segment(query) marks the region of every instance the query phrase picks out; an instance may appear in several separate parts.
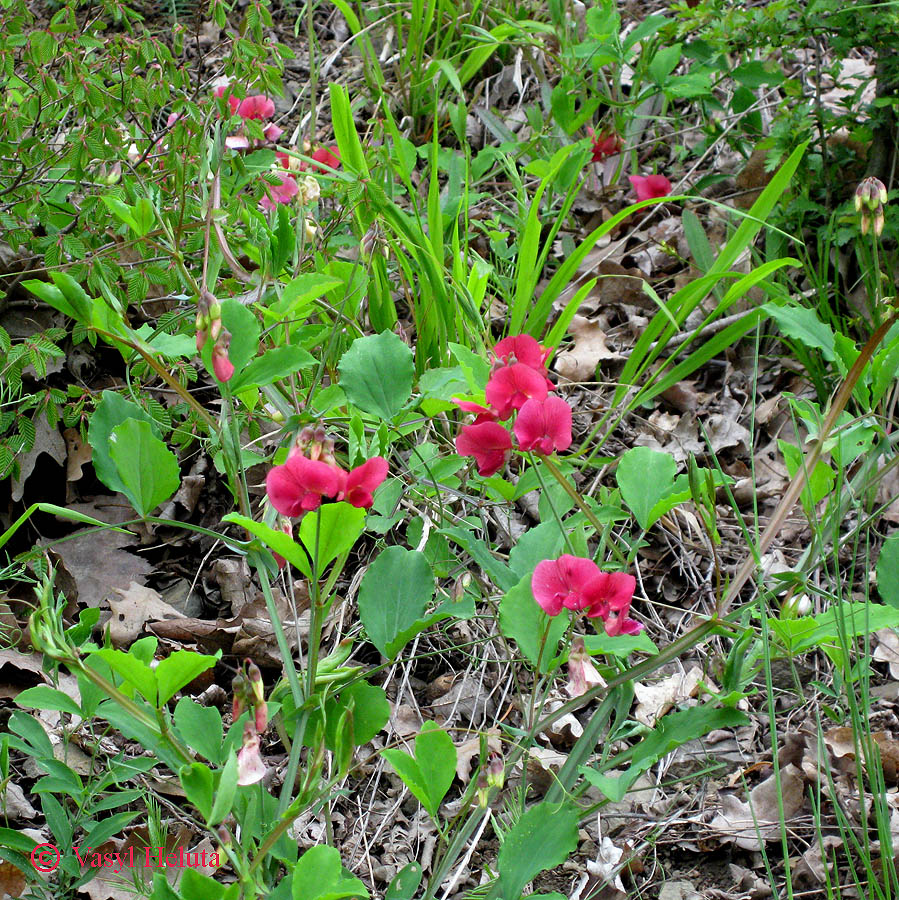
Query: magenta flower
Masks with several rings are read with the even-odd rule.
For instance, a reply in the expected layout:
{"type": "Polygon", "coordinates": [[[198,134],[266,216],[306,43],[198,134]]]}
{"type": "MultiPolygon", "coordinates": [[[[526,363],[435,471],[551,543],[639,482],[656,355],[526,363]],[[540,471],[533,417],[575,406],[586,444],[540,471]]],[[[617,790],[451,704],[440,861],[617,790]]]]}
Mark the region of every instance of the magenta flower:
{"type": "Polygon", "coordinates": [[[543,372],[552,349],[544,347],[529,335],[518,335],[504,338],[495,345],[493,352],[496,358],[506,364],[513,362],[521,363],[538,371],[543,372]]]}
{"type": "MultiPolygon", "coordinates": [[[[274,115],[275,109],[274,102],[266,96],[261,94],[249,96],[238,102],[236,113],[244,119],[249,119],[262,120],[267,119],[274,115]]],[[[232,102],[229,96],[229,104],[232,102]]]]}
{"type": "Polygon", "coordinates": [[[486,477],[494,474],[505,465],[511,453],[512,442],[508,431],[497,423],[488,421],[477,424],[462,426],[455,442],[457,453],[463,456],[471,456],[475,458],[479,474],[486,477]]]}
{"type": "Polygon", "coordinates": [[[503,366],[494,370],[487,383],[485,390],[486,401],[493,409],[498,419],[503,420],[509,418],[514,410],[519,410],[528,399],[543,400],[552,386],[544,374],[521,362],[503,366]]]}
{"type": "MultiPolygon", "coordinates": [[[[311,158],[315,161],[311,167],[322,172],[326,172],[328,168],[333,169],[339,168],[341,163],[339,149],[335,147],[328,148],[320,147],[311,154],[311,158]]],[[[306,162],[301,162],[299,169],[304,170],[307,166],[306,162]]]]}
{"type": "Polygon", "coordinates": [[[544,560],[537,564],[532,579],[532,591],[537,602],[548,616],[558,615],[564,607],[574,612],[589,609],[593,602],[593,596],[588,590],[590,584],[602,573],[592,560],[565,554],[555,560],[544,560]]]}
{"type": "Polygon", "coordinates": [[[601,161],[620,152],[622,148],[622,143],[618,135],[611,131],[602,131],[598,137],[591,126],[586,128],[587,132],[592,142],[592,162],[596,163],[601,161]]]}
{"type": "Polygon", "coordinates": [[[345,485],[337,496],[338,501],[342,499],[355,507],[368,509],[372,507],[373,500],[373,493],[384,480],[388,471],[388,463],[383,457],[375,456],[346,474],[345,485]]]}
{"type": "Polygon", "coordinates": [[[283,129],[274,123],[268,123],[263,130],[263,134],[266,140],[273,143],[277,141],[279,137],[283,134],[283,129]]]}
{"type": "Polygon", "coordinates": [[[242,746],[237,756],[238,779],[237,784],[243,786],[253,784],[261,780],[266,772],[266,767],[261,757],[259,737],[253,721],[246,721],[244,728],[242,746]]]}
{"type": "Polygon", "coordinates": [[[601,571],[592,560],[565,554],[555,560],[544,560],[536,566],[532,579],[532,592],[538,604],[550,617],[559,614],[563,608],[578,612],[584,612],[588,618],[602,618],[608,635],[637,633],[643,626],[627,617],[636,584],[634,576],[620,572],[612,573],[601,571]]]}
{"type": "Polygon", "coordinates": [[[271,468],[266,479],[266,492],[273,507],[284,516],[293,517],[301,515],[305,512],[317,509],[321,504],[323,497],[333,498],[345,488],[347,474],[338,467],[322,461],[309,459],[300,453],[290,455],[284,464],[271,468]]]}
{"type": "Polygon", "coordinates": [[[287,203],[299,193],[299,187],[293,176],[285,173],[277,173],[276,177],[280,179],[279,183],[274,185],[267,182],[263,183],[267,194],[262,197],[259,204],[261,208],[267,211],[275,209],[278,204],[287,203]]]}
{"type": "Polygon", "coordinates": [[[629,179],[636,192],[638,201],[668,196],[672,190],[672,185],[669,179],[662,175],[655,174],[647,176],[631,175],[629,179]]]}
{"type": "Polygon", "coordinates": [[[534,451],[543,455],[551,454],[554,450],[561,451],[568,449],[572,442],[572,415],[570,406],[559,397],[549,395],[542,400],[532,399],[527,400],[520,409],[513,428],[521,451],[534,451]]]}

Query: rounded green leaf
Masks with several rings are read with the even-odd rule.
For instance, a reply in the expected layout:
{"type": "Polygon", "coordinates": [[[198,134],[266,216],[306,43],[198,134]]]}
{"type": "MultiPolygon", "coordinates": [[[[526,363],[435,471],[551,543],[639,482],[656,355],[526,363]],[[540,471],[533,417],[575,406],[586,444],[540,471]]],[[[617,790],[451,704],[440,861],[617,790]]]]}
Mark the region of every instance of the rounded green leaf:
{"type": "Polygon", "coordinates": [[[383,655],[393,658],[404,645],[395,646],[394,641],[413,626],[423,615],[435,589],[434,576],[426,557],[421,553],[394,546],[383,551],[369,568],[361,582],[358,603],[360,616],[369,638],[383,655]]]}
{"type": "Polygon", "coordinates": [[[623,499],[634,515],[641,528],[648,529],[657,518],[652,515],[654,506],[674,488],[677,466],[676,462],[670,454],[643,447],[637,447],[628,451],[621,457],[616,473],[617,482],[623,499]]]}
{"type": "Polygon", "coordinates": [[[149,423],[130,418],[113,429],[110,438],[110,456],[121,481],[123,491],[141,516],[149,515],[156,507],[171,497],[180,485],[180,473],[177,459],[164,442],[154,435],[149,423]]]}
{"type": "Polygon", "coordinates": [[[365,412],[387,419],[393,418],[404,406],[411,396],[414,375],[413,352],[396,334],[386,331],[378,335],[357,338],[339,362],[340,384],[350,402],[365,412]]]}

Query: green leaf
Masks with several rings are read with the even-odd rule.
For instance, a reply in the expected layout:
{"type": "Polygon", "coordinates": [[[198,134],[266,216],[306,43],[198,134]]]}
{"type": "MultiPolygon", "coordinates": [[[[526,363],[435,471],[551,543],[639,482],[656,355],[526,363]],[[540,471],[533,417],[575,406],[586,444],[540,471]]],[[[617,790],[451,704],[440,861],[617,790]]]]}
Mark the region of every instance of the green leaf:
{"type": "Polygon", "coordinates": [[[621,457],[616,472],[616,478],[623,499],[633,513],[641,528],[648,529],[658,517],[652,515],[654,506],[674,489],[677,464],[670,454],[643,447],[635,447],[628,451],[621,457]]]}
{"type": "Polygon", "coordinates": [[[99,480],[114,492],[124,492],[124,486],[110,454],[110,437],[114,428],[130,419],[147,422],[156,436],[160,436],[159,428],[152,418],[143,408],[112,391],[103,391],[101,401],[91,417],[88,435],[88,440],[92,448],[92,464],[99,480]]]}
{"type": "Polygon", "coordinates": [[[284,288],[280,299],[272,305],[271,310],[281,317],[297,317],[317,299],[331,291],[343,286],[344,282],[339,278],[321,273],[307,273],[298,276],[288,283],[284,288]]]}
{"type": "Polygon", "coordinates": [[[179,773],[180,782],[190,803],[194,805],[208,824],[210,820],[213,806],[213,776],[209,767],[202,763],[197,762],[183,766],[179,773]]]}
{"type": "Polygon", "coordinates": [[[339,362],[340,384],[350,402],[362,410],[383,419],[392,419],[404,406],[411,396],[414,373],[413,352],[396,334],[386,331],[378,335],[357,338],[339,362]]]}
{"type": "Polygon", "coordinates": [[[892,607],[899,609],[899,534],[893,534],[883,542],[876,568],[878,590],[885,603],[892,607]]]}
{"type": "Polygon", "coordinates": [[[316,365],[316,360],[309,352],[298,346],[284,346],[268,350],[262,355],[256,358],[229,382],[230,390],[235,393],[248,388],[268,385],[279,379],[284,378],[301,370],[316,365]]]}
{"type": "MultiPolygon", "coordinates": [[[[259,324],[253,312],[237,300],[230,298],[221,302],[223,326],[231,333],[231,343],[229,349],[229,358],[235,369],[235,378],[257,354],[259,348],[260,332],[259,324]]],[[[208,341],[206,347],[211,352],[212,341],[208,341]]]]}
{"type": "Polygon", "coordinates": [[[559,643],[569,624],[569,615],[563,614],[553,617],[547,616],[538,604],[532,592],[531,585],[532,573],[522,578],[516,586],[506,592],[500,603],[499,614],[499,625],[504,636],[515,641],[522,652],[532,665],[541,673],[546,673],[557,654],[559,643]]]}
{"type": "Polygon", "coordinates": [[[384,900],[411,900],[418,889],[422,879],[423,871],[421,865],[417,862],[413,861],[404,866],[394,877],[390,883],[384,895],[384,900]]]}
{"type": "Polygon", "coordinates": [[[82,716],[83,712],[76,702],[69,696],[63,692],[44,685],[39,685],[20,692],[15,698],[15,703],[25,708],[56,710],[82,716]]]}
{"type": "Polygon", "coordinates": [[[209,826],[216,826],[230,814],[237,788],[238,770],[236,754],[232,748],[225,765],[221,772],[216,789],[212,808],[208,822],[209,826]]]}
{"type": "Polygon", "coordinates": [[[361,582],[358,603],[360,617],[370,640],[385,657],[392,658],[402,649],[402,644],[397,645],[396,639],[422,617],[435,591],[434,576],[426,557],[421,553],[393,545],[382,551],[366,572],[361,582]]]}
{"type": "Polygon", "coordinates": [[[129,652],[107,648],[92,652],[87,659],[94,660],[99,659],[103,661],[116,673],[124,678],[126,682],[132,685],[151,705],[156,706],[157,702],[157,686],[155,673],[151,667],[129,652]]]}
{"type": "Polygon", "coordinates": [[[343,898],[368,898],[369,894],[363,883],[353,876],[346,873],[341,864],[340,854],[334,847],[319,845],[311,848],[304,853],[294,867],[292,883],[292,900],[343,900],[343,898]]]}
{"type": "Polygon", "coordinates": [[[155,436],[149,424],[135,419],[129,419],[112,429],[110,437],[110,456],[117,470],[123,491],[141,516],[147,516],[159,505],[171,497],[180,485],[180,472],[176,457],[159,438],[155,436]]]}
{"type": "Polygon", "coordinates": [[[526,884],[542,871],[562,864],[577,847],[579,811],[568,803],[550,804],[544,802],[536,805],[527,810],[505,836],[497,858],[500,892],[504,900],[518,900],[526,884]]]}
{"type": "Polygon", "coordinates": [[[158,702],[161,708],[178,691],[188,684],[204,671],[215,666],[221,651],[216,656],[200,654],[192,651],[178,650],[158,664],[155,671],[158,685],[158,702]]]}
{"type": "Polygon", "coordinates": [[[835,358],[834,334],[830,326],[820,321],[816,313],[811,309],[794,305],[780,306],[774,303],[768,303],[761,307],[778,325],[784,335],[803,344],[807,348],[820,350],[826,361],[833,362],[835,358]]]}
{"type": "Polygon", "coordinates": [[[236,513],[231,513],[223,517],[223,521],[239,525],[260,539],[265,546],[283,557],[308,577],[312,577],[309,559],[298,544],[288,535],[281,531],[273,529],[267,525],[236,513]]]}
{"type": "Polygon", "coordinates": [[[344,502],[326,504],[304,516],[299,529],[299,537],[311,560],[315,558],[317,540],[318,570],[321,574],[329,564],[339,556],[349,551],[362,533],[364,526],[366,511],[344,502]]]}
{"type": "Polygon", "coordinates": [[[454,778],[457,761],[457,752],[448,734],[432,722],[425,722],[415,741],[415,757],[397,749],[387,749],[380,751],[416,798],[420,801],[427,812],[436,820],[439,807],[454,778]]]}
{"type": "Polygon", "coordinates": [[[326,705],[327,726],[326,731],[326,746],[333,751],[336,746],[336,734],[338,721],[345,710],[352,705],[353,711],[353,743],[359,747],[371,740],[387,723],[390,713],[390,705],[383,688],[364,681],[359,681],[343,689],[338,698],[329,700],[326,705]]]}
{"type": "Polygon", "coordinates": [[[213,706],[203,706],[189,697],[182,697],[176,705],[174,712],[174,723],[181,736],[188,746],[214,764],[221,763],[223,733],[222,718],[217,708],[213,706]]]}

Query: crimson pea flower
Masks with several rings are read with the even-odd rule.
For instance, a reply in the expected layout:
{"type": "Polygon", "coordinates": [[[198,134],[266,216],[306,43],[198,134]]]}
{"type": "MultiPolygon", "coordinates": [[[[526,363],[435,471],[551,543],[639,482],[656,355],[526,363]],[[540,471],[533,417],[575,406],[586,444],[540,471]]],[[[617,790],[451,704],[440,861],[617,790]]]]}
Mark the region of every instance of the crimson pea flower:
{"type": "MultiPolygon", "coordinates": [[[[341,163],[339,150],[336,146],[329,149],[324,147],[320,147],[311,154],[311,158],[316,162],[311,167],[324,173],[328,168],[333,169],[338,169],[341,163]]],[[[306,169],[306,164],[301,162],[300,170],[306,169]]]]}
{"type": "Polygon", "coordinates": [[[543,455],[551,454],[553,450],[562,451],[568,449],[572,442],[572,415],[570,406],[562,398],[550,395],[542,400],[530,399],[523,404],[518,414],[513,429],[521,451],[534,451],[543,455]]]}
{"type": "Polygon", "coordinates": [[[532,578],[532,591],[537,602],[547,615],[552,616],[558,615],[564,607],[577,612],[589,608],[592,604],[592,595],[586,591],[591,582],[601,573],[596,563],[588,559],[565,554],[554,560],[544,560],[536,565],[532,578]]]}
{"type": "MultiPolygon", "coordinates": [[[[267,119],[274,115],[275,109],[274,102],[264,94],[249,96],[240,101],[236,109],[236,113],[243,119],[251,119],[260,120],[267,119]]],[[[229,96],[229,104],[232,103],[229,96]]]]}
{"type": "Polygon", "coordinates": [[[494,370],[487,383],[485,390],[485,396],[489,406],[493,408],[498,419],[503,420],[508,419],[514,410],[520,409],[528,399],[544,400],[552,386],[546,376],[524,363],[517,362],[513,364],[502,366],[494,370]]]}
{"type": "Polygon", "coordinates": [[[603,624],[607,635],[614,636],[621,634],[625,634],[629,635],[638,634],[643,628],[642,624],[630,618],[624,612],[616,615],[609,615],[603,619],[603,624]]]}
{"type": "Polygon", "coordinates": [[[382,457],[376,456],[350,471],[346,476],[345,485],[337,496],[338,500],[343,499],[354,507],[369,509],[373,502],[373,493],[386,477],[388,469],[388,462],[382,457]]]}
{"type": "Polygon", "coordinates": [[[539,371],[544,371],[547,359],[551,352],[552,348],[547,348],[538,343],[536,339],[529,335],[518,335],[504,338],[497,343],[493,349],[494,356],[503,362],[508,364],[514,356],[514,362],[520,363],[539,371]]]}
{"type": "Polygon", "coordinates": [[[602,571],[587,585],[587,591],[590,597],[590,602],[586,613],[588,617],[593,618],[600,617],[605,619],[611,614],[621,614],[625,616],[629,610],[636,585],[636,579],[632,575],[621,572],[607,572],[602,571]]]}
{"type": "Polygon", "coordinates": [[[311,460],[298,453],[289,456],[284,464],[273,467],[269,472],[266,479],[266,489],[268,497],[273,507],[284,516],[293,517],[318,508],[321,504],[323,497],[334,497],[345,488],[346,473],[337,466],[318,460],[311,460]]]}
{"type": "Polygon", "coordinates": [[[630,175],[629,179],[636,192],[639,201],[667,196],[672,192],[672,185],[669,179],[662,175],[654,174],[648,176],[630,175]]]}
{"type": "Polygon", "coordinates": [[[275,173],[280,180],[278,184],[263,183],[267,194],[262,197],[259,204],[261,208],[267,211],[275,209],[278,204],[287,203],[299,193],[299,187],[293,176],[285,173],[275,173]]]}
{"type": "Polygon", "coordinates": [[[475,457],[479,474],[486,477],[494,474],[504,466],[511,454],[512,440],[507,430],[497,423],[488,421],[477,424],[463,426],[456,438],[455,444],[458,455],[475,457]]]}
{"type": "Polygon", "coordinates": [[[597,136],[592,127],[588,127],[586,130],[592,142],[592,162],[596,163],[601,161],[620,152],[622,148],[622,144],[618,135],[611,131],[603,131],[597,136]]]}

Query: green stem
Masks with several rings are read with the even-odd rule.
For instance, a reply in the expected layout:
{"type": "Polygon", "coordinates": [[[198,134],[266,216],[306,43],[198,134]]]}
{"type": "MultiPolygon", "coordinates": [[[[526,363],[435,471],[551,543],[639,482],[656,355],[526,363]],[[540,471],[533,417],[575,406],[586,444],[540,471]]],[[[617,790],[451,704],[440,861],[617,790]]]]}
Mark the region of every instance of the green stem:
{"type": "Polygon", "coordinates": [[[315,681],[320,648],[323,613],[319,580],[319,554],[321,523],[321,510],[316,511],[316,521],[314,550],[312,562],[311,599],[311,617],[306,666],[306,699],[311,698],[315,691],[315,681]]]}

